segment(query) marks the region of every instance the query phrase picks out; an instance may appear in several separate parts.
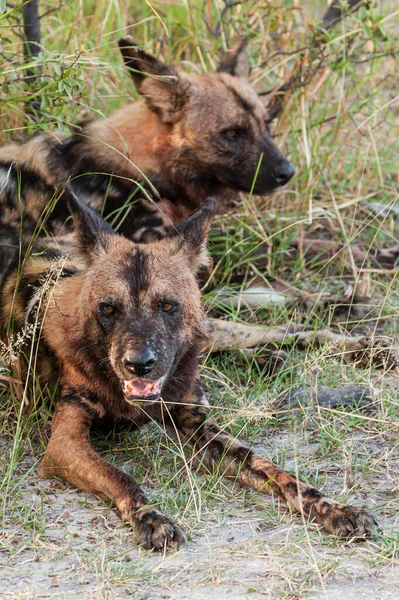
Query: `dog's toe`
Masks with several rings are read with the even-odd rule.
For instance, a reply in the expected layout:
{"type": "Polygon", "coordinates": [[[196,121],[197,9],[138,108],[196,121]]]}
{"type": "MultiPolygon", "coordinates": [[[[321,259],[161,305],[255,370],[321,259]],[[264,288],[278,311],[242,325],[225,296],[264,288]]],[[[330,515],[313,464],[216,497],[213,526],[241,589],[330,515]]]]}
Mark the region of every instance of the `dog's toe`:
{"type": "Polygon", "coordinates": [[[186,537],[184,533],[178,525],[168,518],[154,510],[143,513],[134,519],[134,527],[138,544],[147,549],[152,549],[172,551],[177,550],[186,543],[186,537]]]}
{"type": "Polygon", "coordinates": [[[323,525],[330,533],[345,537],[349,537],[364,538],[369,537],[376,532],[378,526],[376,521],[372,514],[365,510],[356,507],[340,504],[331,508],[330,514],[327,515],[323,525]]]}

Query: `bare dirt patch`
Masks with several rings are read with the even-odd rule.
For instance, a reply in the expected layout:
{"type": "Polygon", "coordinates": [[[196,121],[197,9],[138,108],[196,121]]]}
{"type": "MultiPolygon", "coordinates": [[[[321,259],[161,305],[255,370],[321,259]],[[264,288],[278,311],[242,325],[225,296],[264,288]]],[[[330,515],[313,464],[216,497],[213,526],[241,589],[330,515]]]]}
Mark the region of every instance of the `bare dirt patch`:
{"type": "MultiPolygon", "coordinates": [[[[56,480],[39,480],[34,471],[35,458],[28,453],[17,469],[6,498],[4,527],[1,538],[0,596],[6,598],[34,599],[39,598],[114,599],[197,599],[282,598],[371,599],[390,600],[396,597],[399,583],[399,562],[397,552],[399,521],[398,500],[393,485],[398,475],[399,456],[391,438],[382,434],[369,441],[360,433],[352,444],[361,454],[366,444],[374,465],[366,481],[352,481],[356,491],[350,495],[350,503],[368,506],[378,517],[384,535],[366,543],[346,543],[324,535],[316,526],[305,524],[276,501],[233,484],[218,481],[217,502],[204,500],[199,519],[190,500],[185,511],[171,515],[182,523],[189,535],[188,547],[178,553],[164,556],[136,548],[132,533],[120,523],[117,515],[99,500],[56,480]]],[[[286,455],[285,466],[294,470],[297,460],[307,456],[307,469],[314,472],[317,463],[318,478],[328,477],[330,496],[348,499],[344,487],[348,480],[348,461],[345,470],[333,460],[319,457],[319,446],[305,438],[283,430],[268,437],[266,446],[257,444],[258,451],[274,450],[286,455]]],[[[148,472],[149,495],[157,491],[159,478],[148,472]]],[[[200,474],[192,477],[199,486],[215,486],[200,474]]],[[[125,458],[117,463],[128,471],[131,467],[131,460],[125,458]]],[[[3,439],[2,446],[4,464],[8,443],[3,439]]],[[[176,482],[171,483],[170,495],[177,494],[176,482]]],[[[155,498],[162,505],[163,499],[155,498]]]]}

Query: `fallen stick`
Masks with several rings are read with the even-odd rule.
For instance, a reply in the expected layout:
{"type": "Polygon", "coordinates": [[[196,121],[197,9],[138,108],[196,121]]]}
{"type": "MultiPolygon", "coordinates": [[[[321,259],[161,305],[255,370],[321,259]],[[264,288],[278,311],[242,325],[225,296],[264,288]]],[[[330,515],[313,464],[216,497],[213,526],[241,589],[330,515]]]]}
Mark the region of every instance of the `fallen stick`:
{"type": "Polygon", "coordinates": [[[273,343],[286,344],[296,344],[299,348],[318,347],[329,344],[328,354],[335,355],[342,355],[345,360],[355,362],[361,367],[372,363],[381,366],[385,369],[391,369],[399,366],[399,352],[398,347],[391,338],[380,336],[348,336],[335,333],[327,329],[314,330],[305,329],[304,326],[292,324],[271,327],[245,324],[217,319],[208,319],[209,336],[208,341],[203,350],[210,352],[215,352],[223,350],[253,348],[257,346],[273,343]]]}
{"type": "Polygon", "coordinates": [[[330,388],[322,386],[316,387],[306,387],[293,390],[287,394],[283,394],[278,400],[275,408],[279,410],[284,409],[288,410],[307,407],[322,407],[326,408],[349,407],[373,408],[374,404],[373,399],[373,390],[367,386],[346,386],[335,388],[330,388]]]}
{"type": "Polygon", "coordinates": [[[304,239],[295,238],[290,245],[293,249],[300,251],[307,263],[316,260],[322,263],[331,260],[340,258],[342,252],[346,252],[350,247],[354,262],[357,266],[364,267],[369,262],[374,265],[389,268],[393,267],[398,263],[399,257],[399,244],[386,248],[370,248],[366,251],[362,250],[358,245],[349,245],[329,240],[304,238],[304,239]]]}

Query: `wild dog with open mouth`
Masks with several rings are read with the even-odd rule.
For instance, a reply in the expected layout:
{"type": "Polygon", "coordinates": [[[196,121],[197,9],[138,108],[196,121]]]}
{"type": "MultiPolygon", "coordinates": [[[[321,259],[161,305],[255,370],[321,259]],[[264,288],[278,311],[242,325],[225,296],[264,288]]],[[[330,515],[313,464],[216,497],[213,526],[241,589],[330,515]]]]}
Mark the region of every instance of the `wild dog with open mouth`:
{"type": "Polygon", "coordinates": [[[248,80],[249,64],[244,41],[240,41],[221,63],[217,72],[203,74],[179,72],[135,46],[127,38],[119,41],[123,57],[141,99],[125,106],[108,117],[83,123],[71,137],[64,138],[58,133],[38,135],[23,143],[12,143],[0,149],[0,203],[2,216],[0,220],[0,276],[18,243],[19,233],[31,235],[42,214],[47,214],[43,226],[49,234],[59,235],[69,214],[66,204],[62,198],[47,209],[56,188],[71,178],[73,189],[91,206],[108,218],[118,232],[135,241],[149,241],[163,237],[173,225],[199,207],[208,196],[217,196],[219,210],[223,210],[224,200],[236,191],[250,191],[255,179],[254,193],[265,194],[288,182],[295,172],[293,165],[279,151],[269,132],[267,111],[248,80]],[[156,203],[142,201],[145,194],[151,196],[156,203]],[[20,205],[24,209],[21,220],[20,205]]]}
{"type": "Polygon", "coordinates": [[[365,536],[375,526],[374,518],[366,511],[330,500],[310,485],[296,478],[243,445],[212,422],[199,375],[199,354],[207,333],[196,276],[199,267],[207,263],[206,238],[215,208],[214,200],[203,202],[202,207],[177,225],[173,233],[164,239],[146,244],[137,244],[115,233],[99,215],[71,193],[68,201],[75,225],[75,238],[40,240],[20,268],[19,255],[8,268],[0,293],[0,334],[6,342],[11,329],[18,331],[29,323],[39,322],[37,373],[43,385],[53,386],[59,378],[60,385],[50,440],[38,472],[44,476],[57,476],[114,504],[124,521],[132,525],[138,543],[147,548],[175,548],[185,543],[185,536],[179,526],[150,505],[143,492],[134,479],[96,454],[89,441],[92,425],[112,422],[140,426],[154,419],[180,437],[182,444],[191,443],[194,447],[193,459],[206,469],[220,471],[224,476],[281,499],[294,510],[313,518],[332,534],[365,536]]]}

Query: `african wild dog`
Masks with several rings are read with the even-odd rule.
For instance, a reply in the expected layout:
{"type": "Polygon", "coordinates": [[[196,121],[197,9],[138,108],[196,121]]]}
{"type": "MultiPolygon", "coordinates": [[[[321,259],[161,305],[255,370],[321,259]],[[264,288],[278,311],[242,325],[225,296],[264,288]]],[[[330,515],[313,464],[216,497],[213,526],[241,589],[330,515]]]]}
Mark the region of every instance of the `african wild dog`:
{"type": "Polygon", "coordinates": [[[179,437],[181,444],[192,443],[195,450],[193,455],[202,467],[211,471],[218,470],[227,477],[283,500],[294,510],[313,518],[329,532],[344,535],[365,535],[374,527],[375,521],[367,511],[339,504],[255,453],[230,436],[209,419],[209,408],[199,377],[199,354],[206,335],[206,327],[196,277],[197,269],[207,262],[206,237],[216,202],[207,200],[202,207],[177,225],[168,237],[151,243],[137,244],[115,233],[96,212],[70,193],[69,204],[75,225],[75,238],[40,240],[30,253],[21,270],[18,258],[8,268],[0,295],[0,317],[3,339],[7,339],[8,323],[18,330],[31,320],[40,322],[39,358],[37,364],[42,384],[51,385],[60,380],[59,396],[53,420],[51,437],[39,471],[44,476],[55,475],[114,504],[124,520],[132,525],[138,542],[146,548],[173,548],[184,544],[185,537],[179,526],[152,507],[134,479],[97,455],[90,444],[89,436],[92,425],[109,422],[141,425],[155,419],[179,437]],[[44,302],[40,301],[43,281],[50,281],[44,302]]]}
{"type": "Polygon", "coordinates": [[[234,191],[250,191],[259,164],[254,193],[267,193],[284,184],[293,176],[295,169],[283,156],[269,134],[267,113],[260,99],[248,81],[249,65],[244,42],[240,42],[221,63],[217,72],[204,74],[178,73],[171,67],[133,46],[129,40],[122,39],[119,44],[125,62],[141,99],[125,106],[108,117],[84,123],[67,139],[58,133],[37,135],[25,143],[12,143],[0,149],[0,203],[2,214],[0,221],[0,276],[18,243],[21,221],[20,204],[23,210],[22,234],[32,235],[41,214],[46,213],[45,231],[58,236],[64,229],[68,211],[62,198],[44,211],[58,186],[71,178],[74,190],[94,208],[107,217],[117,231],[135,241],[153,240],[159,238],[175,223],[189,214],[209,196],[217,196],[220,211],[227,197],[234,195],[234,191]],[[142,200],[150,195],[156,204],[142,200]]]}

